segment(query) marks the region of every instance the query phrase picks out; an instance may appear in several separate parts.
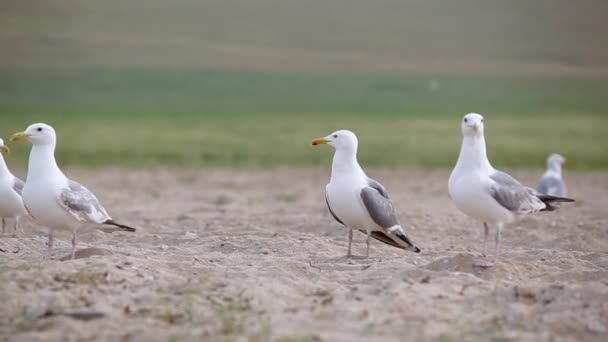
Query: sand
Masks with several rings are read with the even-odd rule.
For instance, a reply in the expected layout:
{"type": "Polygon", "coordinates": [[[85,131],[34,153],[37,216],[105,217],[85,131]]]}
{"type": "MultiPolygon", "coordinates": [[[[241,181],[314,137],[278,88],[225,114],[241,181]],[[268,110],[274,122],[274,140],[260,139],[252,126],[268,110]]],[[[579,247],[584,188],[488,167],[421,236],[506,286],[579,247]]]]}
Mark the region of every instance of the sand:
{"type": "MultiPolygon", "coordinates": [[[[0,237],[0,339],[11,341],[85,341],[92,340],[125,341],[151,340],[168,341],[343,341],[456,340],[599,341],[608,339],[608,173],[567,173],[567,180],[572,197],[579,199],[574,205],[563,205],[558,212],[536,214],[506,227],[503,236],[503,252],[496,267],[488,269],[472,268],[472,260],[481,252],[482,226],[458,212],[447,197],[447,172],[369,170],[368,174],[386,184],[410,236],[424,252],[416,255],[373,241],[369,259],[345,259],[348,232],[331,218],[324,201],[324,190],[330,171],[282,169],[250,171],[220,170],[155,170],[147,171],[108,169],[95,171],[69,170],[68,174],[93,190],[116,220],[139,227],[137,233],[106,233],[86,228],[79,231],[78,260],[61,261],[70,251],[69,234],[58,233],[52,260],[46,260],[46,231],[29,220],[24,222],[16,238],[11,233],[0,237]]],[[[515,177],[534,185],[541,172],[514,172],[515,177]]],[[[354,253],[363,256],[365,236],[355,233],[354,253]]]]}

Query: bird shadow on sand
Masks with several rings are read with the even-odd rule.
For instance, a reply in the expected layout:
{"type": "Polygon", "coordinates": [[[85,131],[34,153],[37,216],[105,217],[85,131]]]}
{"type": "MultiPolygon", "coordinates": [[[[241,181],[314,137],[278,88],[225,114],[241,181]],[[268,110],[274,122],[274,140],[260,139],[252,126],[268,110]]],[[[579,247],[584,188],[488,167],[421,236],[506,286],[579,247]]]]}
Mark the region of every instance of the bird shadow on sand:
{"type": "Polygon", "coordinates": [[[481,267],[477,265],[480,257],[469,253],[460,253],[455,255],[441,258],[420,267],[424,269],[436,272],[461,273],[465,273],[474,275],[483,279],[491,279],[501,274],[510,274],[512,270],[509,267],[509,262],[500,260],[493,267],[481,267]]]}
{"type": "Polygon", "coordinates": [[[340,257],[312,257],[309,261],[309,265],[314,268],[321,270],[340,271],[344,271],[365,270],[383,260],[379,257],[352,256],[350,257],[342,256],[340,257]]]}
{"type": "MultiPolygon", "coordinates": [[[[79,259],[88,258],[94,256],[101,256],[110,255],[114,254],[110,250],[101,248],[96,248],[92,247],[90,248],[86,248],[77,250],[75,253],[75,259],[79,259]]],[[[71,254],[68,254],[58,259],[61,261],[67,261],[71,260],[71,254]]]]}

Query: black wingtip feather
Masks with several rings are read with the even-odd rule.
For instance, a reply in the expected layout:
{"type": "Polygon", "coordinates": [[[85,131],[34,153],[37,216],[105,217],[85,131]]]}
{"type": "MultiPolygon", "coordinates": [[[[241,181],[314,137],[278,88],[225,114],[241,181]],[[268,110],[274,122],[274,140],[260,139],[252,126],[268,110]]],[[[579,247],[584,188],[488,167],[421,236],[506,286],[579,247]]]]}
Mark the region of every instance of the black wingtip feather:
{"type": "MultiPolygon", "coordinates": [[[[416,253],[420,253],[422,251],[417,247],[415,246],[407,236],[400,234],[394,234],[398,237],[405,242],[409,246],[405,246],[396,242],[384,233],[379,231],[373,231],[370,235],[371,237],[388,245],[401,249],[411,251],[416,253]]],[[[360,230],[362,233],[367,234],[364,230],[360,230]]]]}
{"type": "Polygon", "coordinates": [[[575,200],[571,198],[557,196],[541,194],[537,196],[540,200],[546,203],[557,202],[575,202],[575,200]]]}
{"type": "Polygon", "coordinates": [[[121,228],[122,231],[135,232],[136,230],[136,229],[116,222],[111,219],[109,219],[105,221],[104,224],[115,226],[121,228]]]}
{"type": "Polygon", "coordinates": [[[546,206],[545,208],[540,211],[554,211],[558,209],[559,207],[559,203],[566,202],[575,202],[575,200],[570,198],[550,195],[543,194],[539,194],[538,197],[546,206]]]}

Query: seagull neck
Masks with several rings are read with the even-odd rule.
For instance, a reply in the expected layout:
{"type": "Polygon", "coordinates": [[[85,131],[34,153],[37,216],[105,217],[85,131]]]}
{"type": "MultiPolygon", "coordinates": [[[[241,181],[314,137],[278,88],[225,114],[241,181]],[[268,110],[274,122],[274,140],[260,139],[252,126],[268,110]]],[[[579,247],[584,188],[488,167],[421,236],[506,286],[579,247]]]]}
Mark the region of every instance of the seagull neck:
{"type": "Polygon", "coordinates": [[[333,158],[332,165],[332,178],[340,175],[357,173],[365,175],[359,164],[356,155],[356,151],[336,150],[333,158]]]}
{"type": "Polygon", "coordinates": [[[459,156],[457,163],[457,167],[463,167],[467,169],[482,169],[489,170],[493,168],[488,161],[485,140],[482,134],[478,136],[464,136],[459,156]]]}
{"type": "Polygon", "coordinates": [[[0,176],[3,176],[11,174],[5,162],[4,158],[2,154],[0,154],[0,176]]]}
{"type": "Polygon", "coordinates": [[[551,172],[556,174],[561,177],[562,171],[561,164],[557,163],[551,163],[548,168],[551,172]]]}
{"type": "Polygon", "coordinates": [[[55,146],[54,144],[47,144],[41,145],[32,146],[29,159],[27,179],[35,179],[47,177],[52,177],[58,174],[63,175],[57,165],[54,154],[55,146]]]}

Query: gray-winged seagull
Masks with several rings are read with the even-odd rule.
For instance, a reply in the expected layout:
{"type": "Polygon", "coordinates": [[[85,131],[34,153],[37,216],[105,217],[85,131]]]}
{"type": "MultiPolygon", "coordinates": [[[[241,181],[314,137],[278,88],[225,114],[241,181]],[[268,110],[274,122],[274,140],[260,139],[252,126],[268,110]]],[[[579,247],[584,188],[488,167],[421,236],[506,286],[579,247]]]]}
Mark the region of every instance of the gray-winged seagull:
{"type": "Polygon", "coordinates": [[[134,228],[114,222],[92,192],[80,184],[67,178],[59,168],[55,160],[54,154],[56,143],[56,132],[51,126],[41,123],[31,124],[24,132],[17,133],[12,136],[11,141],[26,139],[32,143],[32,148],[30,153],[27,176],[22,195],[26,209],[37,222],[49,228],[49,238],[48,245],[49,259],[53,244],[53,230],[67,230],[72,232],[72,242],[71,259],[75,258],[76,230],[84,224],[109,225],[116,227],[120,230],[134,232],[134,228]]]}
{"type": "Polygon", "coordinates": [[[483,117],[475,113],[471,113],[464,116],[461,123],[461,127],[463,138],[460,153],[455,167],[450,176],[448,185],[450,197],[460,211],[469,216],[483,222],[484,228],[483,258],[475,261],[475,266],[486,267],[493,266],[498,256],[501,232],[504,224],[511,222],[517,218],[527,214],[539,211],[551,211],[557,208],[553,202],[573,202],[573,199],[541,194],[531,188],[524,186],[508,174],[493,168],[487,158],[484,131],[483,117]],[[488,224],[496,224],[494,260],[486,259],[486,243],[489,229],[488,224]]]}
{"type": "Polygon", "coordinates": [[[370,237],[395,247],[419,253],[420,249],[414,245],[403,229],[396,215],[393,204],[385,188],[378,182],[368,177],[357,162],[357,154],[358,140],[354,133],[347,130],[339,130],[323,138],[313,139],[312,145],[328,144],[336,148],[333,158],[330,182],[326,187],[326,203],[331,214],[338,222],[349,228],[349,240],[347,257],[352,257],[351,250],[353,231],[355,229],[367,234],[366,248],[366,256],[369,256],[370,237]]]}
{"type": "Polygon", "coordinates": [[[567,161],[561,154],[551,154],[547,160],[547,167],[546,171],[538,182],[537,190],[539,193],[557,196],[567,196],[567,189],[564,181],[562,177],[562,165],[567,161]]]}
{"type": "MultiPolygon", "coordinates": [[[[0,216],[2,220],[2,232],[5,233],[5,219],[12,219],[14,222],[14,232],[16,233],[18,227],[19,217],[27,215],[21,195],[24,183],[23,181],[13,175],[8,168],[1,153],[0,154],[0,216]]],[[[7,153],[11,150],[4,144],[4,142],[0,137],[0,151],[3,153],[7,153]]]]}

